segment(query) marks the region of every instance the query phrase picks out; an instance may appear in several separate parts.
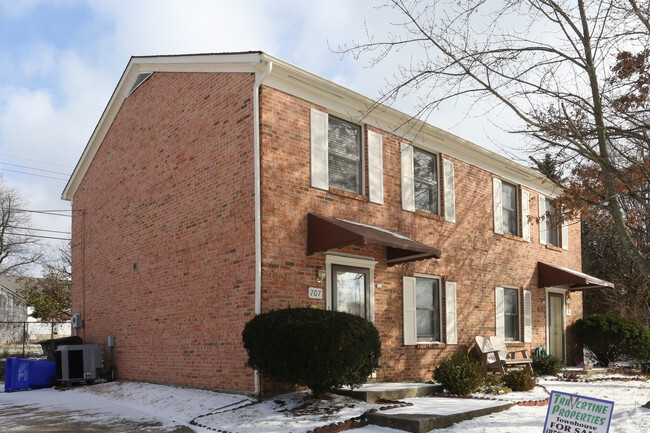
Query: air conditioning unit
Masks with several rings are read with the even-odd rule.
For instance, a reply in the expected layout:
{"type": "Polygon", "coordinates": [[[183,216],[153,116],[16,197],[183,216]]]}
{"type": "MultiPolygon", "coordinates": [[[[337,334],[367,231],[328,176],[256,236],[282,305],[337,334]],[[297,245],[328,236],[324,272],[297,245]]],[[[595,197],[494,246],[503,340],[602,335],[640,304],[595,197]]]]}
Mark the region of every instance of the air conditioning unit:
{"type": "Polygon", "coordinates": [[[98,379],[100,371],[103,367],[102,352],[98,345],[94,344],[85,344],[81,345],[67,345],[58,347],[55,352],[56,374],[57,381],[62,382],[91,382],[98,379]]]}

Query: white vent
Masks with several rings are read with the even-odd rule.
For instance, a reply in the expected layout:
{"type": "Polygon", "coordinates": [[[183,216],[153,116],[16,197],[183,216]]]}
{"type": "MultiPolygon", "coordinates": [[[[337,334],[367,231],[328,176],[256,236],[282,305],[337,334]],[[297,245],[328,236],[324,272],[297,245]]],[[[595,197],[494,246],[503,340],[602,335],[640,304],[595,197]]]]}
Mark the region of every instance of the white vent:
{"type": "Polygon", "coordinates": [[[140,85],[150,77],[153,73],[140,73],[137,77],[128,94],[127,97],[131,95],[140,85]]]}

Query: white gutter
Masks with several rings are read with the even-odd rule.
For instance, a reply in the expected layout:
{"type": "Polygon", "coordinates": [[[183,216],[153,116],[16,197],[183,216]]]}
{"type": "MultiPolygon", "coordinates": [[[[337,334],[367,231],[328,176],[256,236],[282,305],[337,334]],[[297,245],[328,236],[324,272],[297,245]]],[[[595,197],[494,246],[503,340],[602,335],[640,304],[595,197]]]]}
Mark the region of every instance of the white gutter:
{"type": "MultiPolygon", "coordinates": [[[[260,143],[260,113],[259,90],[261,84],[270,73],[274,64],[270,61],[265,61],[261,54],[258,66],[262,66],[266,63],[265,68],[261,71],[256,72],[253,99],[254,104],[253,108],[254,112],[254,191],[255,221],[254,225],[255,239],[255,316],[261,313],[262,285],[261,218],[261,166],[260,143]]],[[[261,390],[261,382],[259,372],[255,369],[255,395],[259,394],[261,390]]]]}

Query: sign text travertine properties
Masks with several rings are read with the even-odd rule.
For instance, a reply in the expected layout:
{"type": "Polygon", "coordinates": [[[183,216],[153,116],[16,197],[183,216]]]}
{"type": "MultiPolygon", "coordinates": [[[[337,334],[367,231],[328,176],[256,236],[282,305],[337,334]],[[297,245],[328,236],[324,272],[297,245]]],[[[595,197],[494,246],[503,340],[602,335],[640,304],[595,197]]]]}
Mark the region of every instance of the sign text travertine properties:
{"type": "Polygon", "coordinates": [[[614,402],[554,391],[552,390],[544,429],[544,433],[608,433],[609,427],[613,410],[614,402]]]}

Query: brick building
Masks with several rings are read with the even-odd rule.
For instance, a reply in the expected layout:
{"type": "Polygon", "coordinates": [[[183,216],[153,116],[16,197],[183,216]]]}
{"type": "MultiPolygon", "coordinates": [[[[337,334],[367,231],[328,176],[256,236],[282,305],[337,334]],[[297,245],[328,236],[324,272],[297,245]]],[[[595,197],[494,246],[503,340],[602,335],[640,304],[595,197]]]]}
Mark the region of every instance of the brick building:
{"type": "Polygon", "coordinates": [[[557,191],[536,172],[431,125],[408,122],[408,116],[389,107],[379,107],[362,117],[372,100],[263,52],[131,58],[62,196],[73,206],[73,313],[81,313],[85,325],[78,332],[86,341],[102,345],[115,360],[120,378],[250,392],[267,391],[264,381],[248,367],[240,335],[245,323],[257,313],[292,306],[331,308],[365,316],[379,328],[383,350],[377,381],[418,381],[431,379],[436,364],[458,350],[470,350],[475,335],[501,335],[512,349],[544,346],[570,364],[578,354],[569,326],[582,315],[581,290],[609,284],[581,273],[580,224],[571,220],[557,227],[541,217],[552,211],[557,191]],[[114,336],[114,348],[107,348],[107,336],[114,336]]]}

